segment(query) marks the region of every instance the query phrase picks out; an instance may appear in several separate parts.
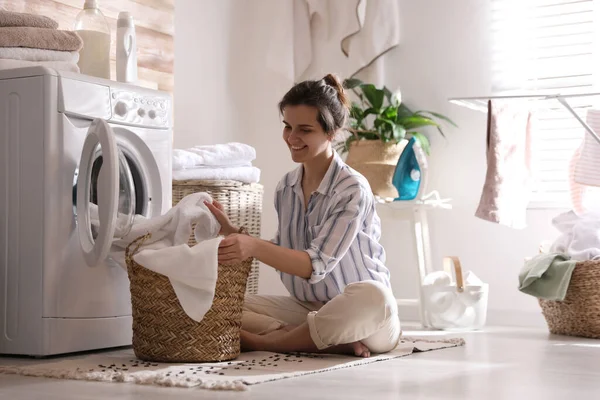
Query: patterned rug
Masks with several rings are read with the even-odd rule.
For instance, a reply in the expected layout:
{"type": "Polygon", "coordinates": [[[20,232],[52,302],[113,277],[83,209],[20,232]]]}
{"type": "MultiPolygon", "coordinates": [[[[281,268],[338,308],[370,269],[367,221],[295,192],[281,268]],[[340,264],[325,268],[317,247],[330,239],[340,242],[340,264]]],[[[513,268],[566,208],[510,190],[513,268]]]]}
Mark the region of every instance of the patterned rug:
{"type": "Polygon", "coordinates": [[[405,337],[396,349],[386,354],[376,355],[366,359],[340,355],[300,354],[287,354],[264,352],[255,352],[243,353],[236,359],[228,362],[193,364],[175,364],[146,362],[136,359],[131,349],[108,353],[100,353],[28,365],[0,366],[0,373],[17,374],[28,376],[108,382],[125,382],[139,384],[189,388],[194,387],[217,390],[245,390],[251,385],[367,364],[407,356],[416,352],[423,352],[465,345],[462,339],[435,340],[413,337],[405,337]]]}

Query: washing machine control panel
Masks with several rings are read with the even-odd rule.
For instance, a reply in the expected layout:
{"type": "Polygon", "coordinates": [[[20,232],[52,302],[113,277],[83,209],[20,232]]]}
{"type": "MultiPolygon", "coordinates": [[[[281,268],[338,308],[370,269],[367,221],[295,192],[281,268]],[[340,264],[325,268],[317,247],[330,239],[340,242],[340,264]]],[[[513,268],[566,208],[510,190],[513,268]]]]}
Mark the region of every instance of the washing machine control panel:
{"type": "Polygon", "coordinates": [[[151,94],[130,91],[111,88],[111,94],[112,116],[111,120],[130,124],[154,127],[170,127],[170,122],[171,101],[169,96],[161,93],[151,94]]]}

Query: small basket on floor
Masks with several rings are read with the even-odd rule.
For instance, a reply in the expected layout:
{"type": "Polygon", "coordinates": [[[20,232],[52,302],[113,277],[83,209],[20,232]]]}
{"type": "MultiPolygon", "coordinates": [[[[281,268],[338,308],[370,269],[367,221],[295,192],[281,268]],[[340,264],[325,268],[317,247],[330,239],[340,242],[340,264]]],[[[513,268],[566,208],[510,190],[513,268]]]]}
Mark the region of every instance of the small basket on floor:
{"type": "Polygon", "coordinates": [[[577,263],[572,275],[565,299],[561,301],[538,299],[550,332],[554,334],[594,338],[600,338],[600,261],[586,261],[577,263]]]}
{"type": "Polygon", "coordinates": [[[207,362],[231,360],[240,355],[240,337],[242,310],[248,276],[252,263],[251,259],[236,265],[219,265],[214,298],[212,305],[200,322],[194,321],[183,310],[168,278],[150,270],[137,263],[133,258],[141,246],[150,236],[149,234],[134,240],[126,249],[126,260],[130,282],[133,323],[133,347],[136,357],[142,360],[160,362],[207,362]]]}
{"type": "MultiPolygon", "coordinates": [[[[249,234],[255,237],[260,237],[261,229],[263,186],[257,183],[247,184],[239,181],[223,180],[172,180],[172,197],[173,205],[177,204],[183,198],[193,193],[206,192],[215,200],[222,204],[225,212],[235,226],[243,226],[247,229],[249,234]]],[[[253,260],[245,293],[252,294],[258,293],[259,273],[259,260],[253,260]]],[[[188,243],[191,247],[196,244],[192,234],[188,243]]]]}

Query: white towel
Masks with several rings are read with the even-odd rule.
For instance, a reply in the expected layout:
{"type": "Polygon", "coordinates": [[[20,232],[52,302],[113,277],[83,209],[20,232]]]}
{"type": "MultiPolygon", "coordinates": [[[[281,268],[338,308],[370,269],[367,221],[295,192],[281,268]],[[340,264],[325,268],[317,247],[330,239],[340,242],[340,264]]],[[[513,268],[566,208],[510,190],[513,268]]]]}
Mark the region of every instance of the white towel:
{"type": "Polygon", "coordinates": [[[257,183],[260,179],[260,169],[253,167],[237,167],[233,168],[198,168],[173,171],[173,180],[229,180],[240,181],[246,183],[257,183]]]}
{"type": "Polygon", "coordinates": [[[558,214],[552,221],[553,225],[561,234],[552,245],[550,249],[550,253],[561,253],[569,255],[572,259],[577,261],[596,260],[600,259],[600,213],[594,212],[588,212],[579,216],[573,211],[558,214]]]}
{"type": "Polygon", "coordinates": [[[213,200],[207,193],[195,193],[185,197],[164,215],[149,219],[137,215],[131,230],[125,237],[114,240],[110,256],[125,269],[125,248],[134,240],[150,232],[152,237],[147,240],[134,257],[135,261],[147,268],[168,277],[183,309],[189,317],[200,322],[212,304],[216,284],[218,267],[218,247],[222,238],[217,236],[221,226],[203,202],[213,200]],[[194,234],[198,244],[191,248],[187,244],[195,222],[194,234]]]}
{"type": "Polygon", "coordinates": [[[61,51],[42,49],[19,47],[0,47],[0,59],[7,59],[31,61],[64,61],[74,63],[76,64],[79,60],[79,52],[75,51],[61,51]]]}
{"type": "Polygon", "coordinates": [[[487,170],[479,205],[476,211],[475,216],[481,219],[507,226],[516,229],[522,229],[526,227],[526,211],[530,198],[534,176],[535,118],[526,103],[512,103],[508,101],[496,101],[488,101],[487,150],[486,148],[487,170]]]}
{"type": "Polygon", "coordinates": [[[191,148],[183,150],[177,149],[173,150],[173,169],[176,170],[190,168],[194,168],[198,166],[223,166],[238,165],[252,162],[256,157],[256,152],[253,147],[243,143],[231,142],[232,143],[201,146],[195,146],[191,148]]]}
{"type": "MultiPolygon", "coordinates": [[[[294,24],[304,24],[303,19],[309,19],[310,25],[310,35],[304,39],[309,40],[311,44],[310,65],[303,71],[297,70],[301,75],[294,76],[295,81],[307,79],[317,79],[334,70],[340,76],[349,77],[354,75],[400,43],[400,14],[397,0],[305,0],[308,6],[308,13],[294,13],[294,24]]],[[[306,49],[300,48],[304,54],[306,49]]]]}
{"type": "Polygon", "coordinates": [[[30,61],[22,60],[4,59],[0,59],[0,70],[9,69],[28,67],[35,66],[42,66],[60,71],[64,71],[80,73],[78,65],[74,63],[66,61],[30,61]]]}

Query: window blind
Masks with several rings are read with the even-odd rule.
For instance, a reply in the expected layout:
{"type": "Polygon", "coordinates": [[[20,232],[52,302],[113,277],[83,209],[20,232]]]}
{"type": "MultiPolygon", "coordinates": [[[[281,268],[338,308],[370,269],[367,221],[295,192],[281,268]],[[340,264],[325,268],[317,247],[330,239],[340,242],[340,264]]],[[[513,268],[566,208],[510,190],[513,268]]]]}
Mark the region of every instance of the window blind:
{"type": "MultiPolygon", "coordinates": [[[[600,0],[491,0],[491,16],[492,90],[494,94],[570,94],[600,91],[600,0]]],[[[556,100],[536,102],[538,123],[536,149],[538,171],[531,206],[567,206],[569,201],[568,166],[575,150],[580,144],[585,130],[556,100]]],[[[570,103],[585,121],[586,108],[599,106],[600,96],[568,99],[570,103]]]]}

